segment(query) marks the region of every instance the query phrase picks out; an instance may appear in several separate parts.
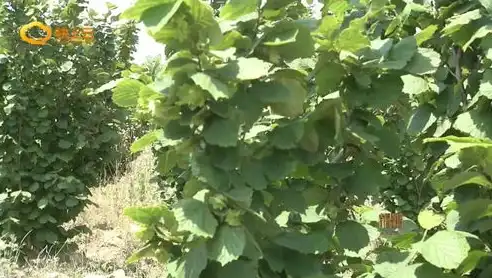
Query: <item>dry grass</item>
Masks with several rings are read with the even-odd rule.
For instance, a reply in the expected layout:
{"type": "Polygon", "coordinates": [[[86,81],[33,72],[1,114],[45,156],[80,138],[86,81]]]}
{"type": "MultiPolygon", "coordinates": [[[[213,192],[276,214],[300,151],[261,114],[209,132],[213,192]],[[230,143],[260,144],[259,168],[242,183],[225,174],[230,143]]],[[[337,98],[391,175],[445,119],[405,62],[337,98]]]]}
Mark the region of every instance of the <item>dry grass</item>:
{"type": "Polygon", "coordinates": [[[3,259],[0,263],[0,277],[22,277],[43,278],[68,277],[72,278],[87,277],[164,277],[162,267],[152,261],[143,261],[131,266],[125,265],[125,259],[140,246],[131,232],[131,221],[122,214],[124,208],[132,206],[156,204],[160,202],[160,194],[157,185],[151,183],[153,158],[150,152],[144,152],[132,163],[129,171],[116,180],[104,186],[93,190],[91,199],[96,205],[91,205],[69,226],[86,225],[92,233],[81,234],[71,241],[76,244],[78,250],[66,251],[66,255],[62,261],[60,255],[51,250],[47,250],[39,255],[38,259],[29,261],[26,266],[19,267],[12,263],[13,258],[3,259]],[[115,271],[124,271],[127,276],[119,276],[115,271]],[[106,276],[89,276],[97,274],[106,276]]]}

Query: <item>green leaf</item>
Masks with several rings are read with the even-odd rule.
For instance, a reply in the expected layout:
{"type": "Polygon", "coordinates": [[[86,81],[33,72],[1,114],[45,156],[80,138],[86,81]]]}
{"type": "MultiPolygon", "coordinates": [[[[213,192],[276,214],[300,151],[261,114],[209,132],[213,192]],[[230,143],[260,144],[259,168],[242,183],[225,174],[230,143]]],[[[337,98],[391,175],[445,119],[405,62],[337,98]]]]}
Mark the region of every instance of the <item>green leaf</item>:
{"type": "Polygon", "coordinates": [[[121,19],[131,19],[140,20],[144,12],[150,9],[151,8],[164,4],[168,4],[173,2],[177,2],[174,0],[138,0],[134,5],[124,11],[120,16],[121,19]]]}
{"type": "Polygon", "coordinates": [[[284,233],[276,237],[273,241],[277,244],[300,252],[304,254],[318,254],[327,252],[330,248],[331,243],[329,238],[326,232],[322,231],[312,232],[308,234],[304,234],[297,232],[292,232],[284,233]]]}
{"type": "Polygon", "coordinates": [[[340,64],[333,61],[329,61],[322,64],[318,64],[315,77],[316,83],[318,87],[317,90],[321,95],[325,95],[331,92],[337,88],[341,83],[346,73],[344,67],[340,64]]]}
{"type": "Polygon", "coordinates": [[[417,264],[413,264],[409,265],[401,264],[396,268],[394,270],[389,276],[385,276],[384,278],[438,278],[436,277],[443,278],[451,278],[454,276],[447,276],[443,274],[442,270],[432,265],[425,263],[426,264],[419,263],[417,264]]]}
{"type": "Polygon", "coordinates": [[[492,13],[492,2],[489,0],[479,0],[479,1],[482,5],[483,6],[484,6],[489,13],[492,13]]]}
{"type": "Polygon", "coordinates": [[[453,153],[463,149],[479,147],[486,148],[492,148],[492,140],[478,138],[468,137],[446,136],[447,137],[435,138],[428,138],[424,139],[424,143],[437,142],[444,142],[448,143],[450,147],[447,151],[453,153]]]}
{"type": "Polygon", "coordinates": [[[277,114],[288,117],[295,117],[303,113],[304,109],[304,100],[307,94],[306,90],[298,81],[291,79],[284,79],[280,81],[287,89],[284,93],[281,101],[271,104],[272,111],[277,114]]]}
{"type": "Polygon", "coordinates": [[[469,24],[469,23],[482,17],[479,9],[474,9],[476,10],[469,11],[465,13],[455,15],[448,19],[448,21],[447,25],[443,28],[441,32],[445,35],[449,35],[459,30],[463,26],[469,24]]]}
{"type": "Polygon", "coordinates": [[[468,200],[459,204],[458,210],[459,216],[459,220],[460,224],[467,224],[489,215],[492,210],[492,202],[490,199],[476,198],[477,199],[468,200]]]}
{"type": "Polygon", "coordinates": [[[170,210],[165,206],[148,206],[146,207],[130,207],[124,209],[124,215],[136,222],[143,224],[147,226],[151,226],[161,221],[161,220],[165,220],[168,224],[172,226],[175,222],[174,216],[170,210]]]}
{"type": "Polygon", "coordinates": [[[224,267],[219,270],[216,277],[219,278],[232,278],[230,277],[239,278],[258,278],[258,268],[257,261],[251,261],[237,260],[228,264],[224,267]]]}
{"type": "Polygon", "coordinates": [[[266,31],[265,37],[262,42],[264,45],[271,46],[279,46],[296,42],[296,39],[299,33],[299,29],[294,22],[290,21],[280,21],[270,30],[266,31]]]}
{"type": "Polygon", "coordinates": [[[431,49],[425,48],[418,48],[417,53],[413,57],[405,68],[405,70],[413,74],[417,75],[432,74],[436,72],[439,66],[441,61],[440,54],[431,49]]]}
{"type": "Polygon", "coordinates": [[[369,235],[368,231],[365,226],[357,222],[349,220],[350,221],[345,221],[336,226],[335,236],[337,237],[342,248],[357,252],[368,245],[370,241],[369,235]]]}
{"type": "Polygon", "coordinates": [[[479,250],[474,250],[470,251],[467,257],[461,264],[458,269],[458,272],[462,274],[469,274],[469,272],[473,271],[478,265],[481,259],[488,256],[489,254],[483,251],[479,250]]]}
{"type": "Polygon", "coordinates": [[[199,278],[202,271],[206,268],[207,264],[207,250],[205,244],[201,244],[192,248],[182,257],[177,260],[171,262],[166,265],[167,270],[170,275],[174,278],[199,278]]]}
{"type": "Polygon", "coordinates": [[[336,17],[330,16],[326,16],[322,18],[321,23],[315,33],[321,35],[329,41],[331,42],[332,38],[335,33],[340,27],[340,22],[336,17]]]}
{"type": "Polygon", "coordinates": [[[173,210],[176,219],[178,223],[178,231],[188,231],[195,235],[210,238],[214,236],[218,223],[217,221],[210,211],[207,205],[197,200],[193,199],[183,199],[178,202],[173,210]]]}
{"type": "Polygon", "coordinates": [[[49,201],[47,198],[43,198],[39,200],[37,204],[37,207],[42,210],[43,209],[48,205],[49,201]]]}
{"type": "Polygon", "coordinates": [[[63,149],[68,149],[73,145],[72,142],[62,139],[58,142],[58,146],[63,149]]]}
{"type": "Polygon", "coordinates": [[[266,188],[268,183],[263,173],[263,170],[259,161],[247,161],[242,164],[241,171],[242,169],[241,174],[246,183],[256,190],[262,190],[266,188]]]}
{"type": "Polygon", "coordinates": [[[260,78],[268,75],[269,70],[272,66],[272,64],[264,61],[257,58],[244,58],[242,57],[233,62],[233,67],[231,68],[227,67],[227,69],[233,71],[237,79],[242,80],[252,80],[260,78]]]}
{"type": "Polygon", "coordinates": [[[271,134],[271,143],[276,147],[280,149],[290,149],[295,148],[302,137],[304,133],[304,124],[299,121],[290,124],[285,126],[281,126],[274,129],[271,134]]]}
{"type": "Polygon", "coordinates": [[[164,3],[160,5],[152,7],[151,9],[147,9],[141,16],[141,19],[146,27],[148,28],[152,35],[156,34],[168,24],[171,19],[176,13],[180,7],[184,0],[179,0],[171,1],[167,0],[168,3],[164,3]]]}
{"type": "Polygon", "coordinates": [[[418,46],[430,39],[438,29],[438,26],[436,25],[430,25],[415,35],[415,36],[417,43],[418,46]]]}
{"type": "Polygon", "coordinates": [[[274,113],[288,117],[295,117],[302,113],[304,109],[304,100],[307,94],[306,90],[299,82],[294,79],[286,79],[284,78],[273,82],[261,83],[255,83],[249,90],[251,94],[260,99],[263,103],[270,104],[274,113]]]}
{"type": "Polygon", "coordinates": [[[355,174],[347,179],[346,188],[347,192],[354,194],[360,197],[366,196],[371,194],[376,193],[379,188],[383,188],[388,185],[388,181],[386,177],[382,174],[383,169],[376,161],[371,159],[372,160],[368,160],[362,165],[357,168],[355,174]]]}
{"type": "Polygon", "coordinates": [[[434,115],[432,107],[425,104],[418,107],[411,116],[408,124],[407,129],[408,134],[415,136],[416,135],[423,133],[428,129],[435,123],[437,119],[434,115]]]}
{"type": "Polygon", "coordinates": [[[131,152],[134,153],[141,151],[150,146],[155,142],[164,137],[164,134],[162,129],[158,129],[160,130],[154,130],[147,133],[138,139],[134,142],[132,144],[130,148],[131,152]]]}
{"type": "Polygon", "coordinates": [[[258,0],[229,0],[220,10],[220,19],[233,20],[245,15],[252,13],[257,11],[258,5],[258,0]]]}
{"type": "Polygon", "coordinates": [[[243,186],[238,186],[227,192],[232,199],[240,203],[244,206],[246,207],[250,207],[252,200],[253,194],[253,190],[249,187],[242,185],[243,186]]]}
{"type": "Polygon", "coordinates": [[[168,174],[176,165],[178,163],[179,157],[177,154],[175,149],[169,149],[169,150],[163,153],[158,155],[157,168],[158,172],[162,175],[168,174]]]}
{"type": "Polygon", "coordinates": [[[264,44],[269,52],[270,57],[275,61],[279,61],[283,59],[287,63],[299,58],[310,58],[314,55],[315,49],[315,43],[309,28],[297,21],[280,21],[272,30],[267,33],[264,39],[264,44]]]}
{"type": "Polygon", "coordinates": [[[457,269],[463,261],[467,258],[470,247],[465,237],[465,236],[453,231],[439,231],[424,242],[421,247],[420,251],[425,260],[434,265],[446,269],[457,269]]]}
{"type": "Polygon", "coordinates": [[[487,139],[492,137],[492,113],[485,111],[484,112],[477,110],[472,110],[461,114],[457,117],[452,127],[473,137],[487,139]]]}
{"type": "Polygon", "coordinates": [[[449,178],[441,178],[437,177],[431,181],[432,186],[438,191],[446,192],[466,184],[476,184],[484,186],[488,188],[492,188],[492,184],[485,176],[480,173],[476,172],[460,172],[452,177],[448,179],[449,178]]]}
{"type": "Polygon", "coordinates": [[[481,98],[479,97],[484,97],[490,100],[492,100],[492,70],[490,69],[486,69],[483,74],[483,76],[480,82],[480,86],[478,91],[473,97],[471,101],[469,102],[468,107],[470,107],[474,105],[481,98]]]}
{"type": "MultiPolygon", "coordinates": [[[[491,33],[492,33],[492,24],[488,24],[488,25],[481,26],[466,43],[463,47],[463,50],[465,50],[477,39],[483,38],[484,37],[491,33]]],[[[492,4],[490,4],[491,5],[492,7],[492,4]]]]}
{"type": "Polygon", "coordinates": [[[141,87],[145,85],[137,80],[131,79],[126,79],[119,82],[113,90],[113,94],[112,98],[113,102],[119,106],[124,107],[135,107],[138,105],[139,93],[141,87]]]}
{"type": "Polygon", "coordinates": [[[419,213],[418,217],[418,221],[421,227],[427,230],[429,230],[433,228],[438,226],[444,221],[445,217],[442,215],[434,213],[432,210],[423,210],[419,213]]]}
{"type": "Polygon", "coordinates": [[[417,51],[417,42],[414,36],[409,36],[411,37],[406,37],[402,39],[392,47],[389,53],[388,58],[379,66],[383,68],[396,69],[401,69],[405,67],[409,61],[410,61],[417,51]]]}
{"type": "Polygon", "coordinates": [[[370,46],[370,42],[368,38],[362,33],[361,26],[357,24],[351,24],[349,28],[344,29],[339,35],[337,39],[336,44],[339,50],[350,51],[348,52],[356,53],[357,51],[370,46]]]}
{"type": "Polygon", "coordinates": [[[227,99],[232,97],[235,92],[234,89],[225,84],[221,81],[207,74],[199,72],[192,75],[191,78],[194,82],[197,85],[211,94],[212,97],[216,100],[223,98],[227,99]]]}
{"type": "Polygon", "coordinates": [[[209,248],[209,258],[217,261],[223,266],[237,259],[242,255],[245,248],[246,242],[246,237],[245,232],[243,227],[232,227],[228,225],[222,225],[218,230],[216,235],[210,243],[209,248]]]}
{"type": "Polygon", "coordinates": [[[239,123],[237,120],[229,118],[224,119],[224,118],[215,117],[207,123],[204,127],[203,132],[203,136],[206,142],[210,144],[219,146],[224,147],[233,147],[237,145],[239,130],[239,123]]]}
{"type": "Polygon", "coordinates": [[[184,1],[190,9],[189,11],[196,24],[200,25],[202,34],[206,34],[210,41],[211,45],[216,45],[222,42],[223,36],[219,25],[215,19],[214,13],[212,8],[209,4],[204,2],[200,0],[184,0],[184,1]]]}
{"type": "Polygon", "coordinates": [[[410,75],[405,75],[401,76],[401,78],[404,84],[403,91],[403,92],[412,96],[417,95],[418,95],[429,90],[429,85],[427,81],[423,78],[412,75],[408,74],[410,75]]]}

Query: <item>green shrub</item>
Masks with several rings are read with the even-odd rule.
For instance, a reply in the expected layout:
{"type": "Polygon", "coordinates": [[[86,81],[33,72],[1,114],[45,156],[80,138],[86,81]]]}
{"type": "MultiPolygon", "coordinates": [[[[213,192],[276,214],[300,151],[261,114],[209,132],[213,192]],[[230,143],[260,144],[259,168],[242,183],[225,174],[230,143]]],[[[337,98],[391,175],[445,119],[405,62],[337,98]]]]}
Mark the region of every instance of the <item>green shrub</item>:
{"type": "Polygon", "coordinates": [[[127,65],[131,56],[131,42],[124,27],[115,30],[110,14],[99,18],[93,14],[83,17],[85,1],[63,1],[55,6],[48,6],[45,1],[13,1],[2,1],[2,8],[0,29],[2,38],[1,56],[0,113],[0,231],[2,235],[13,234],[18,241],[23,240],[29,245],[41,247],[48,243],[63,242],[71,233],[62,229],[62,224],[75,218],[88,202],[91,186],[95,186],[104,170],[111,168],[115,161],[120,160],[127,152],[121,152],[121,129],[128,116],[126,112],[113,105],[108,91],[96,92],[93,88],[97,88],[118,76],[121,69],[127,65]],[[19,27],[33,21],[42,21],[54,26],[76,27],[93,26],[95,39],[93,45],[63,44],[52,38],[47,45],[41,46],[27,44],[19,39],[19,27]]]}
{"type": "Polygon", "coordinates": [[[439,1],[369,0],[351,1],[325,0],[321,19],[315,19],[297,0],[229,0],[216,17],[211,7],[200,0],[179,0],[163,3],[140,0],[122,16],[142,21],[156,40],[166,45],[167,59],[165,69],[154,82],[143,82],[132,76],[120,81],[114,89],[113,100],[119,105],[137,110],[140,115],[150,118],[154,130],[132,143],[132,152],[151,146],[159,149],[156,168],[163,177],[172,177],[181,172],[190,173],[178,201],[171,205],[128,208],[125,213],[142,227],[136,234],[145,244],[128,261],[151,256],[166,265],[168,278],[236,278],[409,277],[491,277],[492,131],[491,127],[492,37],[491,29],[492,5],[487,0],[439,1]],[[404,212],[403,225],[395,229],[379,228],[379,216],[386,212],[404,212]],[[372,199],[380,199],[388,208],[366,205],[372,199]],[[398,195],[407,205],[391,199],[398,195]]]}

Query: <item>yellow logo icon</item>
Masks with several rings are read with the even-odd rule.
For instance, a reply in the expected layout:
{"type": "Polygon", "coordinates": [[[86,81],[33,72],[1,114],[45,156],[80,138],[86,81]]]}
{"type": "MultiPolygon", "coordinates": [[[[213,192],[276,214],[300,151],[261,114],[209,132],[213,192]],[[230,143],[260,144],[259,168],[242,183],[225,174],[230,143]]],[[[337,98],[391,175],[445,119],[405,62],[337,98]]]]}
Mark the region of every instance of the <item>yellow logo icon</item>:
{"type": "Polygon", "coordinates": [[[20,30],[20,36],[21,40],[33,45],[45,45],[52,35],[52,31],[50,27],[40,22],[35,21],[37,22],[32,22],[26,25],[23,25],[20,30]],[[27,36],[27,32],[34,27],[37,27],[46,33],[47,34],[43,37],[39,38],[31,38],[27,36]]]}

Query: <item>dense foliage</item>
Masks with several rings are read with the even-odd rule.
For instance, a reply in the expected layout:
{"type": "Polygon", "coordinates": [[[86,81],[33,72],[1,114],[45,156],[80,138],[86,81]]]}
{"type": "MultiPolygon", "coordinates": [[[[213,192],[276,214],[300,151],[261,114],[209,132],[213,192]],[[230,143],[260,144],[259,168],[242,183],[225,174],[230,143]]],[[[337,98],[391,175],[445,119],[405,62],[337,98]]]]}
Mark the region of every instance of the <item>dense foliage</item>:
{"type": "MultiPolygon", "coordinates": [[[[0,49],[0,181],[0,236],[15,236],[15,240],[41,247],[48,243],[61,242],[72,233],[61,228],[62,224],[75,218],[88,202],[89,188],[96,185],[104,170],[115,170],[115,163],[126,154],[119,134],[128,113],[112,105],[110,93],[98,93],[95,89],[116,77],[128,63],[135,44],[135,27],[131,22],[115,30],[111,13],[100,15],[93,12],[86,13],[86,1],[62,1],[55,5],[48,5],[46,1],[13,0],[1,2],[0,29],[2,41],[0,49]],[[19,27],[32,21],[41,21],[51,26],[67,27],[71,30],[76,27],[87,26],[93,27],[95,37],[93,44],[61,43],[53,37],[46,46],[31,45],[19,40],[19,27]]],[[[32,29],[30,35],[36,36],[37,30],[32,29]]]]}
{"type": "Polygon", "coordinates": [[[156,40],[166,45],[167,62],[164,69],[155,80],[144,82],[135,75],[118,81],[112,98],[117,104],[137,110],[139,115],[151,120],[155,129],[135,142],[131,150],[138,151],[150,145],[158,148],[157,169],[162,176],[186,173],[186,179],[179,200],[171,206],[128,208],[125,213],[143,227],[137,234],[145,244],[129,261],[151,256],[166,264],[169,277],[251,278],[392,277],[492,277],[491,243],[492,127],[491,121],[492,77],[492,3],[486,0],[446,0],[424,1],[383,0],[325,0],[319,20],[297,0],[229,0],[216,15],[209,5],[199,0],[140,0],[121,17],[142,21],[156,40]],[[378,215],[386,210],[406,214],[403,227],[393,230],[378,228],[378,215]],[[385,208],[370,203],[379,201],[385,208]]]}

